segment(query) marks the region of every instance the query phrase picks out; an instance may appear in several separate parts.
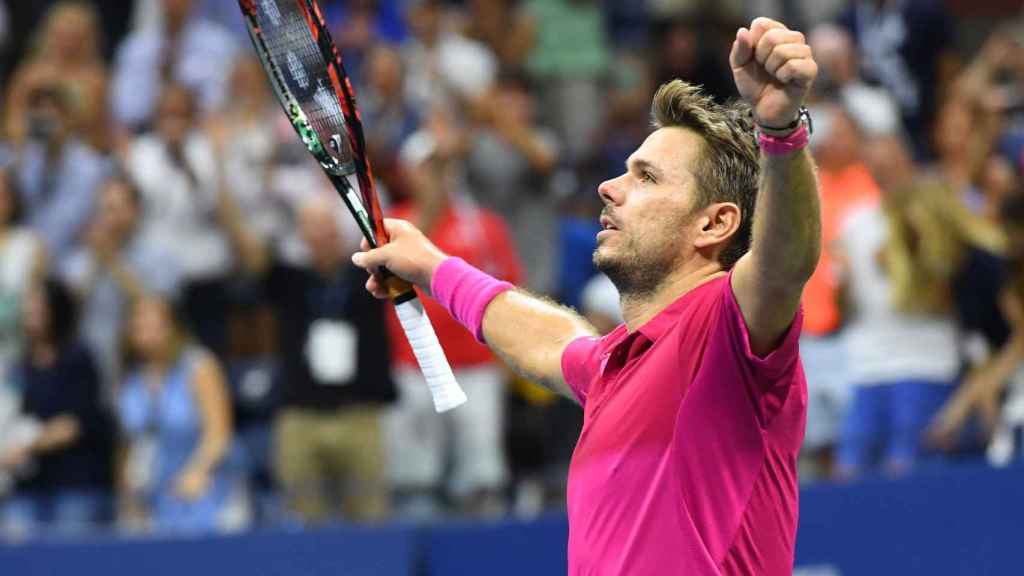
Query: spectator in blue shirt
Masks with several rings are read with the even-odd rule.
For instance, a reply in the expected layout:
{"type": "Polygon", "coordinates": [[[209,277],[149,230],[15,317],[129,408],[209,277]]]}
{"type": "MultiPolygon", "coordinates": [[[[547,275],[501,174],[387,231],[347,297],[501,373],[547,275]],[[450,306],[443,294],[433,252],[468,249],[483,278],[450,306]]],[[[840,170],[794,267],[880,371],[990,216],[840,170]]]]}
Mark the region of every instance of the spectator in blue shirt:
{"type": "Polygon", "coordinates": [[[111,89],[111,104],[115,120],[124,127],[136,131],[145,128],[152,120],[164,85],[170,83],[180,84],[195,92],[202,112],[215,111],[223,102],[226,94],[231,68],[238,51],[238,45],[231,33],[218,24],[193,16],[193,0],[163,0],[163,26],[145,28],[128,36],[117,52],[111,89]]]}
{"type": "Polygon", "coordinates": [[[221,365],[212,354],[191,341],[167,298],[147,296],[135,300],[131,308],[126,337],[135,363],[118,394],[117,404],[120,422],[129,446],[123,478],[123,502],[132,504],[127,510],[141,511],[150,528],[163,532],[203,532],[238,527],[243,516],[231,516],[233,497],[240,486],[241,472],[227,460],[233,443],[231,405],[221,365]]]}
{"type": "Polygon", "coordinates": [[[16,170],[27,222],[43,239],[52,268],[62,261],[73,249],[92,210],[95,193],[110,169],[107,160],[72,135],[73,113],[73,100],[68,88],[59,81],[39,85],[28,98],[28,139],[16,152],[17,161],[16,170]]]}

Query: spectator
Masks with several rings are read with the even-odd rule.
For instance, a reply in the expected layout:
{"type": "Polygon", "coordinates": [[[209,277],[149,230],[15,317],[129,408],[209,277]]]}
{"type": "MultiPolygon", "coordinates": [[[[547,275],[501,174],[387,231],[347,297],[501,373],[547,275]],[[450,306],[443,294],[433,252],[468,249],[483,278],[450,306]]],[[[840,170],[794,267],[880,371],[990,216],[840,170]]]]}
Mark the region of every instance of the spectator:
{"type": "Polygon", "coordinates": [[[931,431],[933,439],[941,446],[954,448],[973,416],[988,438],[1002,428],[1000,414],[1002,395],[1009,389],[1010,398],[1020,398],[1021,390],[1019,368],[1024,358],[1024,295],[1022,291],[1022,264],[1024,260],[1024,196],[1018,192],[1004,200],[1000,213],[1001,224],[1008,240],[1008,248],[1005,260],[992,276],[996,277],[985,290],[975,282],[970,286],[964,286],[960,291],[977,303],[967,320],[974,320],[972,330],[982,336],[972,348],[974,361],[961,386],[936,418],[931,431]],[[996,306],[995,315],[989,310],[996,306]]]}
{"type": "MultiPolygon", "coordinates": [[[[20,199],[10,170],[4,166],[0,171],[0,455],[30,443],[35,435],[37,426],[30,418],[23,416],[20,409],[21,395],[14,383],[14,367],[20,353],[21,335],[21,323],[19,315],[23,301],[29,289],[45,270],[44,254],[41,244],[34,234],[20,225],[20,199]]],[[[0,471],[0,497],[9,490],[13,480],[9,471],[0,471]]]]}
{"type": "Polygon", "coordinates": [[[30,106],[30,94],[41,84],[59,78],[70,93],[70,105],[74,111],[70,131],[96,150],[105,151],[110,147],[109,118],[107,106],[107,72],[101,51],[101,26],[96,9],[90,4],[76,0],[62,0],[51,8],[38,32],[34,49],[16,68],[7,91],[4,118],[7,136],[14,142],[21,143],[28,137],[29,129],[27,111],[30,106]]]}
{"type": "Polygon", "coordinates": [[[404,45],[402,51],[408,73],[405,80],[405,85],[408,101],[415,109],[428,110],[440,106],[453,109],[463,102],[480,96],[490,88],[497,74],[498,64],[494,55],[483,44],[469,39],[446,26],[444,19],[444,4],[439,0],[425,0],[413,6],[409,13],[409,22],[412,35],[404,45]]]}
{"type": "Polygon", "coordinates": [[[943,106],[933,136],[939,155],[937,169],[962,193],[963,201],[976,212],[986,213],[994,220],[998,219],[1001,196],[1016,190],[1016,170],[1010,158],[1020,150],[1019,135],[1014,133],[1012,120],[1019,105],[1019,93],[1024,72],[1018,61],[1024,53],[1024,48],[1009,29],[1001,28],[992,34],[972,62],[957,79],[954,92],[943,106]]]}
{"type": "Polygon", "coordinates": [[[270,290],[279,328],[279,353],[283,383],[283,404],[275,423],[276,474],[289,509],[305,522],[316,523],[338,518],[364,522],[384,519],[389,507],[385,474],[381,416],[383,406],[396,398],[388,364],[389,351],[381,304],[364,290],[365,274],[349,262],[337,220],[338,201],[324,194],[305,201],[300,207],[299,218],[302,235],[311,256],[311,268],[278,265],[270,276],[270,290]]]}
{"type": "Polygon", "coordinates": [[[174,259],[164,248],[145,238],[141,231],[142,212],[140,192],[124,175],[116,175],[107,180],[101,189],[87,232],[85,242],[67,260],[62,267],[63,277],[73,289],[83,305],[80,330],[82,337],[95,354],[103,380],[105,398],[112,400],[114,391],[123,379],[122,355],[120,334],[130,302],[150,292],[173,296],[178,291],[178,273],[174,259]]]}
{"type": "Polygon", "coordinates": [[[816,130],[813,149],[817,163],[821,206],[822,252],[817,268],[804,288],[803,299],[805,314],[800,344],[803,363],[808,382],[808,413],[803,455],[808,466],[803,470],[805,479],[810,474],[828,475],[831,451],[837,439],[840,423],[848,405],[849,389],[843,343],[838,334],[843,318],[840,307],[840,280],[835,248],[848,216],[867,205],[877,204],[880,194],[877,185],[863,160],[861,151],[864,145],[862,134],[844,107],[836,104],[823,104],[814,111],[816,130]]]}
{"type": "Polygon", "coordinates": [[[57,267],[74,248],[91,213],[95,194],[110,169],[105,159],[73,135],[74,115],[70,91],[66,85],[57,81],[47,81],[34,88],[28,96],[27,123],[28,131],[26,141],[16,150],[17,164],[15,169],[28,224],[42,237],[52,269],[57,267]]]}
{"type": "Polygon", "coordinates": [[[8,167],[0,167],[0,388],[12,385],[10,372],[18,355],[21,330],[19,314],[24,297],[34,280],[39,280],[45,269],[45,257],[43,247],[34,233],[21,225],[21,202],[13,175],[8,167]]]}
{"type": "Polygon", "coordinates": [[[416,131],[420,122],[419,114],[405,99],[405,71],[400,52],[387,44],[378,44],[369,53],[366,66],[365,84],[358,95],[361,115],[366,126],[373,127],[366,133],[369,158],[376,174],[389,189],[401,186],[395,181],[398,173],[396,162],[399,148],[406,138],[416,131]]]}
{"type": "Polygon", "coordinates": [[[721,102],[736,95],[728,64],[722,57],[729,52],[722,49],[733,39],[722,35],[721,28],[713,18],[702,14],[701,17],[676,18],[660,23],[658,34],[656,68],[654,72],[656,86],[677,78],[701,85],[703,90],[721,102]]]}
{"type": "Polygon", "coordinates": [[[347,2],[332,3],[327,5],[325,16],[329,26],[334,30],[333,36],[338,47],[344,56],[346,69],[350,76],[358,83],[365,79],[364,71],[365,63],[375,43],[400,44],[405,41],[407,34],[403,11],[403,3],[398,0],[356,0],[347,2]]]}
{"type": "Polygon", "coordinates": [[[64,286],[52,279],[33,288],[27,295],[22,316],[26,343],[15,378],[21,390],[23,413],[40,423],[33,442],[1,455],[0,469],[21,472],[14,499],[5,506],[4,519],[7,529],[16,534],[31,534],[42,528],[54,531],[81,534],[107,520],[112,474],[113,441],[111,420],[101,405],[100,379],[96,366],[86,347],[75,340],[77,313],[74,297],[64,286]]]}
{"type": "Polygon", "coordinates": [[[152,529],[162,532],[207,532],[238,527],[241,521],[232,505],[238,490],[240,477],[228,458],[233,443],[231,405],[221,366],[214,356],[190,339],[168,300],[157,296],[144,296],[133,301],[126,330],[126,339],[132,360],[130,372],[118,393],[117,405],[121,426],[128,444],[128,455],[122,475],[122,515],[136,513],[140,508],[152,529]]]}
{"type": "MultiPolygon", "coordinates": [[[[469,188],[481,206],[495,211],[503,217],[513,231],[518,254],[523,255],[527,273],[527,286],[539,293],[553,293],[554,283],[557,224],[557,202],[549,182],[559,160],[559,150],[554,135],[537,126],[535,118],[536,104],[523,76],[505,73],[493,90],[476,104],[477,122],[469,138],[466,165],[469,188]]],[[[436,114],[432,122],[447,124],[444,130],[457,132],[454,122],[443,114],[436,114]]]]}
{"type": "Polygon", "coordinates": [[[498,59],[499,70],[521,70],[525,65],[535,39],[535,23],[510,0],[473,0],[468,3],[464,33],[466,37],[485,44],[498,59]]]}
{"type": "Polygon", "coordinates": [[[899,109],[888,91],[884,88],[867,84],[862,78],[858,53],[852,37],[847,30],[833,24],[822,24],[809,31],[808,40],[819,66],[819,76],[813,88],[816,96],[825,100],[837,100],[845,109],[847,113],[865,135],[870,136],[895,133],[902,126],[899,109]]]}
{"type": "Polygon", "coordinates": [[[139,187],[145,209],[145,230],[158,245],[175,248],[173,254],[180,265],[184,312],[199,342],[222,358],[227,348],[226,320],[228,313],[227,284],[238,262],[244,272],[260,271],[266,262],[263,245],[249,229],[239,210],[232,190],[224,178],[222,157],[226,147],[226,136],[210,139],[197,127],[197,112],[192,94],[185,88],[173,85],[167,87],[160,99],[158,120],[155,131],[137,138],[129,150],[126,168],[131,178],[139,187]]]}
{"type": "MultiPolygon", "coordinates": [[[[400,513],[411,516],[437,510],[437,498],[449,493],[460,513],[479,516],[500,513],[508,472],[503,443],[506,371],[494,355],[432,299],[424,298],[424,305],[456,377],[472,399],[467,404],[440,417],[434,413],[432,397],[394,311],[389,308],[388,323],[392,349],[392,362],[400,400],[388,419],[389,452],[393,483],[399,495],[400,513]],[[444,482],[447,446],[452,446],[450,482],[444,482]]],[[[463,194],[461,156],[444,133],[422,131],[412,135],[403,148],[402,162],[410,172],[412,201],[395,209],[393,216],[414,221],[443,252],[460,257],[501,279],[514,282],[521,279],[521,269],[508,228],[497,214],[475,206],[463,194]]]]}
{"type": "Polygon", "coordinates": [[[126,38],[117,53],[111,90],[111,106],[115,120],[124,128],[135,131],[145,129],[153,122],[165,84],[181,84],[197,93],[199,108],[204,114],[219,109],[225,99],[230,68],[237,51],[237,45],[230,32],[211,22],[192,16],[192,0],[162,0],[163,12],[162,24],[137,31],[126,38]]]}
{"type": "MultiPolygon", "coordinates": [[[[270,180],[276,165],[280,138],[269,119],[281,117],[279,106],[270,92],[265,75],[257,58],[251,55],[238,60],[232,72],[230,95],[232,104],[208,123],[206,133],[212,145],[221,178],[219,220],[231,241],[243,274],[236,274],[230,281],[227,303],[229,357],[233,359],[267,355],[272,347],[268,335],[271,315],[265,292],[265,274],[270,265],[271,245],[285,225],[283,211],[275,203],[271,191],[270,180]]],[[[287,135],[294,141],[294,132],[287,135]]]]}
{"type": "Polygon", "coordinates": [[[890,92],[899,106],[904,128],[912,141],[916,158],[932,158],[932,148],[928,140],[941,95],[946,93],[957,65],[954,47],[953,23],[943,3],[930,0],[855,0],[840,17],[839,23],[851,33],[857,45],[864,74],[867,79],[884,87],[890,92]]]}
{"type": "Polygon", "coordinates": [[[925,452],[921,439],[927,424],[951,394],[959,368],[956,327],[953,311],[953,279],[962,264],[968,242],[986,243],[985,236],[948,188],[916,178],[908,147],[897,136],[876,138],[866,146],[869,166],[883,193],[882,203],[851,213],[839,237],[846,260],[851,314],[846,330],[849,378],[854,385],[852,403],[840,433],[839,460],[840,475],[850,477],[876,469],[870,455],[877,449],[882,450],[885,470],[892,474],[906,473],[925,452]]]}
{"type": "Polygon", "coordinates": [[[224,181],[231,191],[229,198],[234,199],[240,219],[245,222],[250,238],[248,242],[258,245],[250,247],[248,268],[255,273],[261,272],[267,263],[263,248],[278,232],[281,225],[278,209],[269,203],[268,176],[274,166],[279,137],[268,119],[282,117],[279,105],[270,91],[264,72],[255,54],[237,59],[231,72],[230,97],[231,105],[226,107],[206,125],[208,139],[213,144],[216,157],[222,161],[224,181]]]}
{"type": "Polygon", "coordinates": [[[600,81],[608,69],[610,54],[608,40],[605,33],[606,22],[599,2],[592,0],[529,0],[522,6],[536,31],[535,41],[527,62],[527,69],[542,89],[540,96],[545,123],[554,127],[566,145],[566,156],[575,161],[589,156],[604,120],[602,114],[603,106],[600,81]]]}

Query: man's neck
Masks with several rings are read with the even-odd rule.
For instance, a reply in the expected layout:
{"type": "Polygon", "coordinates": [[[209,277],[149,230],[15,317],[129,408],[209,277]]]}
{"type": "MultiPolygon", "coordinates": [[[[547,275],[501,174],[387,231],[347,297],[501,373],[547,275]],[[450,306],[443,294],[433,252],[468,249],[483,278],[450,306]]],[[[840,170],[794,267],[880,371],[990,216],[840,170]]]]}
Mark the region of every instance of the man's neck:
{"type": "Polygon", "coordinates": [[[621,305],[624,319],[628,331],[633,332],[651,320],[666,308],[685,294],[706,282],[726,274],[718,262],[705,262],[699,267],[690,269],[684,268],[666,278],[657,289],[648,294],[633,296],[625,294],[621,297],[621,305]]]}

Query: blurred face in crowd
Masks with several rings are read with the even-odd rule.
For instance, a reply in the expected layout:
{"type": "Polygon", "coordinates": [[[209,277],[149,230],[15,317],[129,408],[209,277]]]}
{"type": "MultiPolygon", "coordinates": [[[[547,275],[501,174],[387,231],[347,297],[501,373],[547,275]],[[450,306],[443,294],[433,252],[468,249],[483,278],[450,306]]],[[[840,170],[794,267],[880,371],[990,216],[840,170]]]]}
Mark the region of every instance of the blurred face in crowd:
{"type": "Polygon", "coordinates": [[[908,147],[900,137],[895,135],[883,135],[869,140],[864,147],[864,160],[873,177],[883,192],[893,193],[898,191],[914,177],[915,171],[914,163],[908,147]]]}
{"type": "Polygon", "coordinates": [[[65,62],[93,58],[97,56],[98,48],[98,24],[95,13],[92,9],[80,4],[64,3],[54,8],[47,22],[43,42],[47,57],[58,59],[65,62]]]}
{"type": "Polygon", "coordinates": [[[317,196],[304,203],[299,210],[299,222],[302,237],[310,251],[314,264],[318,269],[327,270],[335,267],[342,257],[341,253],[342,239],[334,211],[336,204],[331,197],[317,196]]]}
{"type": "Polygon", "coordinates": [[[593,257],[595,266],[610,277],[622,293],[643,293],[655,290],[661,279],[693,255],[700,211],[694,211],[696,183],[692,168],[703,142],[700,136],[686,128],[672,127],[655,130],[630,157],[624,174],[599,185],[598,193],[605,205],[600,221],[603,229],[597,236],[597,247],[593,257]]]}
{"type": "Polygon", "coordinates": [[[438,4],[437,0],[426,0],[414,6],[409,13],[409,19],[410,29],[417,39],[427,44],[433,44],[440,34],[441,22],[441,10],[438,4]]]}
{"type": "Polygon", "coordinates": [[[142,358],[149,360],[163,358],[174,345],[178,338],[178,332],[170,305],[165,301],[155,297],[143,297],[135,301],[132,307],[128,328],[129,332],[129,342],[134,352],[142,358]]]}
{"type": "Polygon", "coordinates": [[[28,342],[39,342],[47,340],[50,334],[51,318],[50,306],[47,301],[45,289],[40,285],[36,285],[27,293],[22,310],[22,327],[28,342]]]}
{"type": "Polygon", "coordinates": [[[187,20],[192,10],[193,4],[193,0],[163,0],[164,15],[167,23],[172,29],[177,29],[187,20]]]}
{"type": "Polygon", "coordinates": [[[179,146],[183,143],[194,126],[195,116],[195,105],[194,98],[191,92],[182,86],[170,86],[164,90],[159,103],[156,126],[159,134],[167,143],[173,146],[179,146]]]}
{"type": "Polygon", "coordinates": [[[535,103],[532,96],[524,85],[515,80],[499,82],[492,104],[496,112],[520,124],[529,124],[532,120],[535,110],[535,103]]]}
{"type": "Polygon", "coordinates": [[[827,24],[816,27],[810,34],[808,40],[816,60],[823,75],[837,87],[843,86],[857,78],[858,72],[857,56],[853,42],[848,32],[835,25],[827,24]]]}
{"type": "Polygon", "coordinates": [[[251,55],[239,59],[232,71],[231,82],[232,98],[237,101],[253,101],[260,104],[270,103],[270,92],[267,84],[267,80],[260,63],[256,57],[251,55]]]}
{"type": "Polygon", "coordinates": [[[139,216],[138,207],[135,193],[126,181],[119,179],[112,179],[106,183],[102,189],[98,204],[97,217],[98,223],[103,232],[118,238],[123,238],[129,235],[134,228],[139,216]]]}
{"type": "Polygon", "coordinates": [[[30,96],[28,112],[27,110],[29,136],[35,140],[52,144],[56,144],[62,141],[67,135],[68,113],[67,109],[70,104],[66,90],[63,86],[56,84],[49,84],[38,87],[30,96]]]}
{"type": "Polygon", "coordinates": [[[814,155],[820,166],[827,170],[840,170],[859,160],[861,155],[861,147],[862,141],[859,130],[849,115],[841,107],[832,105],[824,108],[820,111],[820,118],[828,128],[818,133],[814,147],[814,155]]]}
{"type": "Polygon", "coordinates": [[[402,78],[403,70],[401,57],[397,50],[389,47],[379,46],[372,51],[368,63],[368,82],[375,92],[383,96],[400,96],[402,92],[402,78]]]}
{"type": "Polygon", "coordinates": [[[972,126],[972,114],[969,103],[960,99],[950,99],[942,108],[935,129],[935,146],[941,158],[964,158],[970,140],[964,136],[970,133],[972,126]]]}

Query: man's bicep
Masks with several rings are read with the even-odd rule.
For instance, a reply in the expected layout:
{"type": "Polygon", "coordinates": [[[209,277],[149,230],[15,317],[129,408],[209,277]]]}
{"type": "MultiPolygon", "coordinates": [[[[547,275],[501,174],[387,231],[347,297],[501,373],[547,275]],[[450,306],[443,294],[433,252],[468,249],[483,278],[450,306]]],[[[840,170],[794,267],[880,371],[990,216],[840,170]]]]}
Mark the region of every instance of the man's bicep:
{"type": "Polygon", "coordinates": [[[800,305],[803,283],[774,282],[769,271],[758,262],[755,254],[747,252],[736,264],[730,276],[731,289],[738,305],[748,332],[751,350],[758,356],[767,356],[777,347],[793,322],[800,305]]]}

